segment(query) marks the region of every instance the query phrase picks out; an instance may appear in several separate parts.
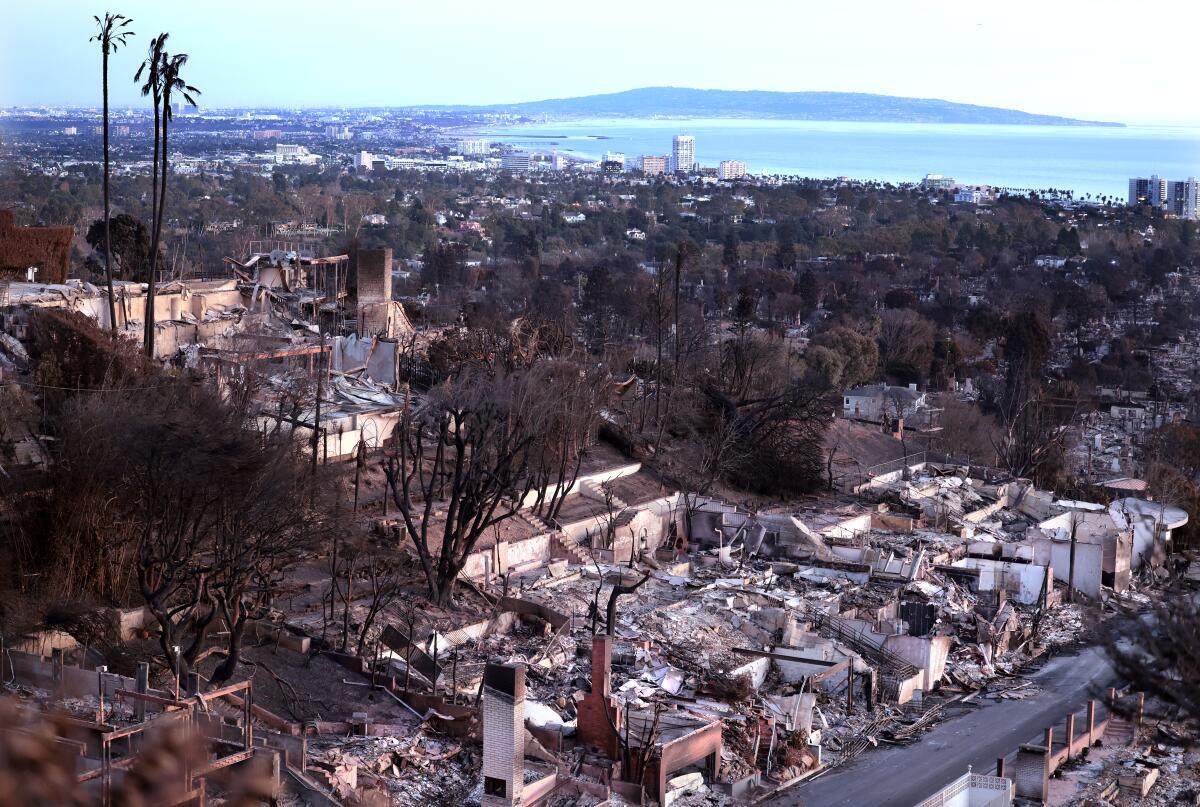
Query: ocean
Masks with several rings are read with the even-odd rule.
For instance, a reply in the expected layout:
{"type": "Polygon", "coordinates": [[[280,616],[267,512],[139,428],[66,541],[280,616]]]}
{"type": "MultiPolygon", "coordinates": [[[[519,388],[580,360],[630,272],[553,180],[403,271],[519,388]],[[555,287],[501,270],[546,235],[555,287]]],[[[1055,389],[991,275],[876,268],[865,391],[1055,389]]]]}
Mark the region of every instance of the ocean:
{"type": "Polygon", "coordinates": [[[1070,189],[1074,194],[1126,198],[1128,177],[1156,175],[1170,180],[1200,176],[1200,128],[1145,126],[1112,127],[878,123],[729,119],[614,119],[543,123],[483,130],[480,135],[529,149],[561,152],[598,160],[605,151],[623,152],[629,162],[642,155],[669,155],[674,134],[690,134],[696,137],[696,158],[704,166],[728,159],[744,160],[750,173],[824,178],[846,176],[854,179],[914,183],[928,173],[940,174],[968,184],[985,184],[1014,189],[1070,189]]]}

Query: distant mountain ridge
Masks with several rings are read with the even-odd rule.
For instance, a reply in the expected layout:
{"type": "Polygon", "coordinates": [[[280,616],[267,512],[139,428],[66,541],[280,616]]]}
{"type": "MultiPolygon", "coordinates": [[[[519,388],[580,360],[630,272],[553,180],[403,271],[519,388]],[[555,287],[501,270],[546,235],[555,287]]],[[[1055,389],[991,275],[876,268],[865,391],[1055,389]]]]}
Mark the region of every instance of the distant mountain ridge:
{"type": "Polygon", "coordinates": [[[938,100],[861,93],[750,91],[711,90],[673,87],[647,87],[613,93],[527,102],[453,108],[507,112],[530,116],[560,118],[627,117],[634,118],[663,117],[765,118],[836,121],[1091,126],[1125,126],[1121,123],[1092,121],[938,100]]]}

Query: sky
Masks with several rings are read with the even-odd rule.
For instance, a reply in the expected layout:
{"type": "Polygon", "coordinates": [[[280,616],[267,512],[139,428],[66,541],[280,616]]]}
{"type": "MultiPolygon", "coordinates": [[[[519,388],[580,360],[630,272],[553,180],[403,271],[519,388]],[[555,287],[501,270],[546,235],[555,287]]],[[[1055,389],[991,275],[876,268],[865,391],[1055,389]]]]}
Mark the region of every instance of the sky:
{"type": "MultiPolygon", "coordinates": [[[[724,89],[848,91],[931,98],[1082,118],[1130,123],[1200,126],[1200,98],[1195,45],[1200,19],[1198,0],[801,0],[596,0],[456,0],[450,3],[421,0],[113,0],[109,10],[134,18],[135,39],[110,61],[113,104],[144,105],[131,79],[152,35],[167,30],[173,51],[190,53],[188,80],[202,90],[201,107],[339,107],[501,103],[573,96],[661,85],[724,89]]],[[[103,8],[93,0],[34,0],[9,5],[0,34],[0,106],[99,106],[99,46],[88,42],[103,8]]]]}

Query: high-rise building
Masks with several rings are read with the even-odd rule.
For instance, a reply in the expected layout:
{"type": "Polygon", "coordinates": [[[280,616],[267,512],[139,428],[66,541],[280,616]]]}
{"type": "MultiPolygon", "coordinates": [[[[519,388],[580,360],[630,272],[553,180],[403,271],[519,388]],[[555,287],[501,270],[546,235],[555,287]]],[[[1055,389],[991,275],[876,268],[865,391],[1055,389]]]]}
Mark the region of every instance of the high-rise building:
{"type": "Polygon", "coordinates": [[[531,165],[529,152],[520,151],[511,151],[501,156],[501,169],[516,172],[529,172],[531,165]]]}
{"type": "Polygon", "coordinates": [[[554,171],[564,171],[569,169],[571,165],[569,160],[566,155],[561,154],[554,152],[551,159],[551,166],[554,171]]]}
{"type": "Polygon", "coordinates": [[[641,170],[645,176],[662,175],[667,171],[669,159],[667,156],[653,155],[645,155],[640,158],[641,170]]]}
{"type": "Polygon", "coordinates": [[[603,156],[601,163],[601,171],[606,174],[619,174],[623,172],[625,167],[625,157],[624,153],[608,151],[603,156]]]}
{"type": "Polygon", "coordinates": [[[326,127],[325,132],[326,136],[335,140],[350,140],[352,136],[351,131],[348,126],[340,126],[334,125],[326,127]]]}
{"type": "Polygon", "coordinates": [[[490,149],[490,142],[485,139],[463,139],[458,141],[457,146],[457,152],[465,156],[484,156],[488,154],[490,149]]]}
{"type": "Polygon", "coordinates": [[[695,154],[695,137],[688,135],[678,135],[673,138],[672,147],[672,170],[676,173],[685,173],[693,171],[696,163],[695,154]]]}
{"type": "Polygon", "coordinates": [[[725,180],[734,180],[746,177],[746,166],[744,162],[739,160],[726,160],[720,162],[718,168],[718,179],[725,180]]]}
{"type": "Polygon", "coordinates": [[[952,177],[948,177],[938,174],[926,174],[922,181],[922,187],[926,190],[952,190],[955,186],[955,181],[952,177]]]}
{"type": "Polygon", "coordinates": [[[77,127],[65,127],[63,130],[63,134],[67,136],[75,136],[79,133],[77,127]]]}
{"type": "Polygon", "coordinates": [[[361,151],[355,156],[354,166],[357,171],[372,171],[375,157],[369,152],[365,151],[361,151]]]}
{"type": "Polygon", "coordinates": [[[1166,189],[1166,209],[1171,213],[1185,219],[1195,221],[1200,220],[1200,181],[1195,177],[1191,177],[1186,180],[1168,181],[1166,189]]]}
{"type": "Polygon", "coordinates": [[[1167,195],[1167,185],[1166,180],[1159,178],[1156,174],[1148,178],[1138,177],[1130,178],[1128,188],[1128,205],[1150,204],[1155,207],[1162,207],[1167,195]]]}

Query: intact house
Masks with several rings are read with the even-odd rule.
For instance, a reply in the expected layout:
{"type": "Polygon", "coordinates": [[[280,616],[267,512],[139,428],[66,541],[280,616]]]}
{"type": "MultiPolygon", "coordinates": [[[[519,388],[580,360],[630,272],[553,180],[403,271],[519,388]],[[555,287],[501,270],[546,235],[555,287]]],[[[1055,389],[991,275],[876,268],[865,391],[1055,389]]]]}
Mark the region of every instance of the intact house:
{"type": "Polygon", "coordinates": [[[843,395],[843,417],[881,422],[885,417],[889,419],[909,418],[918,412],[927,409],[929,405],[926,393],[919,391],[914,383],[906,387],[881,384],[873,384],[859,387],[845,391],[843,395]]]}

